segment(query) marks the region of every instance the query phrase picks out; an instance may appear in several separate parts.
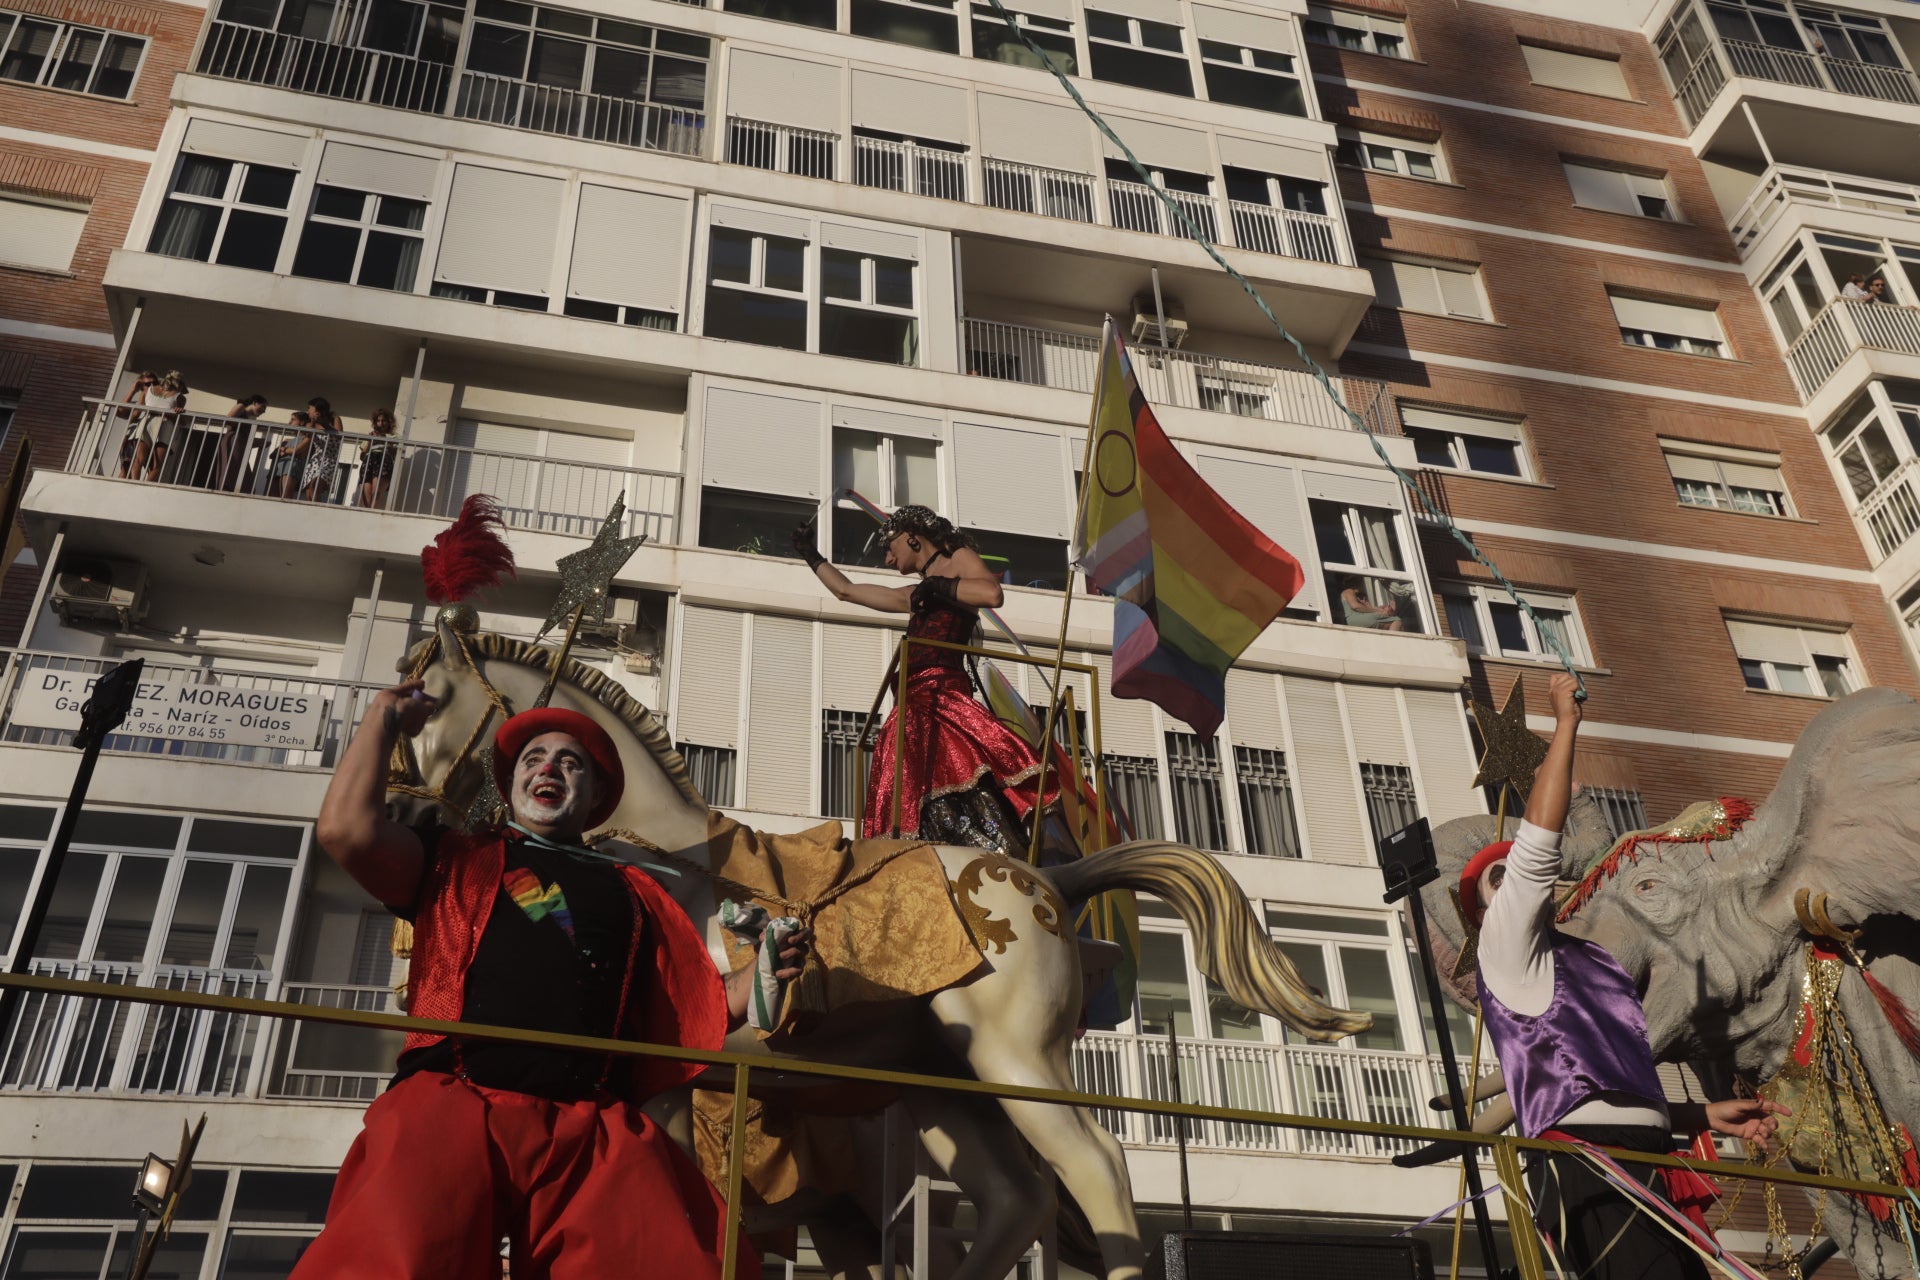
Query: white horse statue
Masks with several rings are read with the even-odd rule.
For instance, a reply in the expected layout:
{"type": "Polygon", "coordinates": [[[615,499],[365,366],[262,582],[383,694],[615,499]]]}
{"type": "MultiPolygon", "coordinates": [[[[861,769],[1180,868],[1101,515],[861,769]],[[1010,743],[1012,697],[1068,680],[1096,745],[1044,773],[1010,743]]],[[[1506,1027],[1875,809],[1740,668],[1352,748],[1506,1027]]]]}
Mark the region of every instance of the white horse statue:
{"type": "MultiPolygon", "coordinates": [[[[971,911],[1012,922],[975,977],[920,999],[916,1014],[808,1045],[807,1057],[842,1064],[915,1070],[929,1042],[940,1042],[981,1081],[1073,1091],[1070,1054],[1082,998],[1080,953],[1069,908],[1114,888],[1144,891],[1162,898],[1189,925],[1203,970],[1242,1006],[1275,1016],[1313,1040],[1334,1041],[1368,1027],[1371,1017],[1322,1003],[1263,930],[1241,891],[1209,854],[1169,842],[1141,841],[1112,847],[1066,865],[1039,869],[973,848],[940,846],[936,852],[950,882],[968,878],[971,911]]],[[[977,1207],[978,1231],[953,1280],[1003,1280],[1056,1215],[1055,1185],[1028,1158],[1029,1143],[1077,1204],[1095,1235],[1106,1280],[1140,1280],[1143,1259],[1125,1161],[1118,1141],[1083,1108],[918,1089],[903,1097],[931,1158],[977,1207]]],[[[443,618],[400,666],[419,673],[441,708],[412,745],[422,797],[393,796],[400,817],[420,820],[434,801],[461,816],[482,785],[476,749],[504,715],[533,706],[552,667],[553,651],[507,637],[452,629],[443,618]]],[[[590,715],[619,743],[626,778],[624,800],[606,825],[633,831],[686,866],[709,867],[708,806],[692,785],[682,759],[654,716],[607,676],[568,659],[550,703],[590,715]]],[[[714,883],[704,874],[675,874],[661,881],[704,932],[715,956],[727,954],[714,883]]],[[[727,1047],[777,1058],[754,1031],[742,1029],[727,1047]]]]}

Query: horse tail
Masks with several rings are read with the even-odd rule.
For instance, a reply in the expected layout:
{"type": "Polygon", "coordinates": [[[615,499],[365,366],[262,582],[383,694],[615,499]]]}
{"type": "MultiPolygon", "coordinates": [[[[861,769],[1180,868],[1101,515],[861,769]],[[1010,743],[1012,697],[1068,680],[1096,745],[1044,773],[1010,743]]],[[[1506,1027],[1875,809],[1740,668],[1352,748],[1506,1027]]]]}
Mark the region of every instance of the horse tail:
{"type": "Polygon", "coordinates": [[[1335,1041],[1371,1027],[1370,1014],[1336,1008],[1325,1003],[1268,935],[1241,890],[1212,855],[1168,841],[1137,841],[1112,847],[1042,872],[1069,901],[1082,901],[1112,889],[1148,891],[1166,902],[1190,928],[1201,969],[1242,1006],[1276,1016],[1312,1040],[1335,1041]]]}

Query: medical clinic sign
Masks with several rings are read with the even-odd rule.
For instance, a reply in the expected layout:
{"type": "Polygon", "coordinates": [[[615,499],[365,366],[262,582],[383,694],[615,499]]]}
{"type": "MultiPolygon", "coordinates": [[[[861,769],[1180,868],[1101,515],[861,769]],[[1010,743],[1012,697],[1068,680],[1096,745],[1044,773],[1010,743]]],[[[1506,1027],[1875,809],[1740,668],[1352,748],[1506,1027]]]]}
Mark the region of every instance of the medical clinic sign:
{"type": "MultiPolygon", "coordinates": [[[[119,735],[252,747],[310,750],[318,745],[326,701],[318,691],[245,689],[190,682],[194,673],[148,669],[119,735]]],[[[68,670],[31,669],[24,674],[11,717],[14,724],[70,731],[80,728],[82,706],[91,693],[98,674],[68,670]]]]}

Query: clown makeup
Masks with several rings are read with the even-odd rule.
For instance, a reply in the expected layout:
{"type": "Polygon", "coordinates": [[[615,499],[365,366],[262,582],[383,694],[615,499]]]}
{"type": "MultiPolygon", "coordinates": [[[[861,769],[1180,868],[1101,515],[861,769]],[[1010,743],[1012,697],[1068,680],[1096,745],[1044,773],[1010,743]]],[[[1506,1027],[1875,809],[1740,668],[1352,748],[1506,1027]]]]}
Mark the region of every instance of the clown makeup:
{"type": "Polygon", "coordinates": [[[1495,893],[1503,883],[1506,872],[1505,861],[1495,863],[1482,873],[1478,883],[1478,895],[1483,909],[1490,904],[1495,893]]]}
{"type": "Polygon", "coordinates": [[[548,838],[563,836],[578,837],[600,793],[599,777],[589,754],[572,735],[555,732],[536,737],[525,746],[514,766],[510,803],[514,816],[521,825],[548,838]]]}

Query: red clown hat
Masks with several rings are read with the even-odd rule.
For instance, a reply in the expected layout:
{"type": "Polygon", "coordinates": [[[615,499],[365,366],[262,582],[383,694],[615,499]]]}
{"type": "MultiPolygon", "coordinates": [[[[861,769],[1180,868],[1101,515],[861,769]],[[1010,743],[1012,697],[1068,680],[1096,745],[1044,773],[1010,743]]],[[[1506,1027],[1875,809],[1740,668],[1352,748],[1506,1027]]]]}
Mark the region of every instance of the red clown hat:
{"type": "Polygon", "coordinates": [[[588,814],[584,829],[591,830],[607,820],[617,808],[624,790],[624,770],[616,744],[602,727],[586,715],[568,709],[548,707],[519,713],[506,720],[495,733],[492,766],[495,782],[501,796],[510,801],[514,767],[520,755],[530,741],[548,733],[564,733],[576,739],[593,760],[601,775],[602,793],[594,809],[588,814]]]}
{"type": "Polygon", "coordinates": [[[1479,928],[1484,918],[1486,904],[1479,899],[1479,883],[1481,876],[1492,866],[1508,857],[1513,845],[1513,841],[1502,841],[1484,846],[1467,863],[1460,874],[1459,895],[1461,904],[1474,928],[1479,928]]]}

